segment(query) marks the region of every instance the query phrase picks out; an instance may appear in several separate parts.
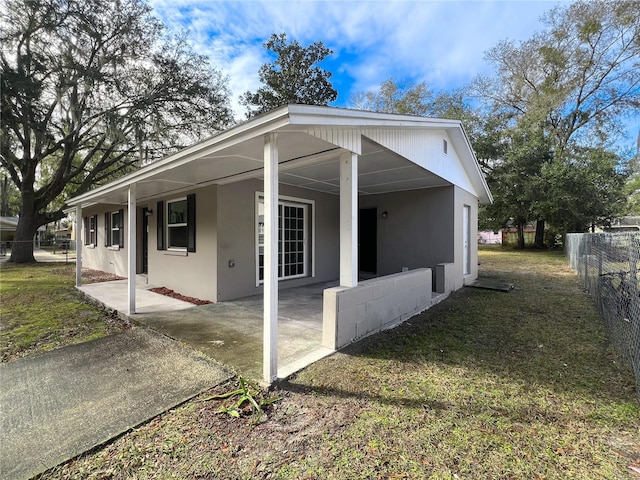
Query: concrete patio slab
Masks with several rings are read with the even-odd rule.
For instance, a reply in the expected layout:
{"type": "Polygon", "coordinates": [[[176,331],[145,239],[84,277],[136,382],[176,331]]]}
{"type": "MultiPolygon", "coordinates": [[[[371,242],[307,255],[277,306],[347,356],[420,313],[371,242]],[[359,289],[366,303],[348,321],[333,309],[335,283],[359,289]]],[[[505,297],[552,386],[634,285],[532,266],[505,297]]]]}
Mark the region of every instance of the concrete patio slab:
{"type": "MultiPolygon", "coordinates": [[[[258,381],[262,378],[263,326],[263,316],[241,305],[226,302],[177,311],[135,316],[136,320],[162,333],[187,344],[201,352],[234,369],[238,374],[258,381]]],[[[279,316],[278,329],[278,351],[279,377],[282,378],[333,352],[327,349],[321,347],[322,333],[320,329],[310,327],[301,322],[279,316]],[[301,365],[300,360],[312,353],[319,355],[301,365]],[[298,366],[292,371],[292,363],[298,366]]]]}
{"type": "Polygon", "coordinates": [[[229,378],[229,373],[206,357],[164,336],[143,327],[136,327],[127,332],[29,357],[0,365],[0,431],[2,435],[2,447],[0,451],[0,478],[11,480],[29,478],[95,447],[214,386],[229,378]]]}
{"type": "MultiPolygon", "coordinates": [[[[112,281],[83,285],[77,288],[82,292],[101,302],[108,307],[121,313],[126,314],[128,308],[127,285],[127,280],[112,281]]],[[[193,304],[164,295],[158,294],[148,290],[149,285],[142,285],[138,284],[136,287],[136,313],[143,314],[174,311],[192,308],[193,304]]]]}
{"type": "MultiPolygon", "coordinates": [[[[149,285],[138,283],[136,289],[136,314],[130,318],[184,343],[227,366],[238,374],[256,381],[262,381],[263,322],[263,295],[256,295],[228,302],[198,306],[148,291],[149,285]]],[[[335,286],[337,282],[328,282],[281,290],[279,294],[278,349],[278,377],[283,378],[334,352],[322,346],[323,296],[324,289],[335,286]]],[[[124,315],[128,307],[127,294],[127,280],[82,285],[79,290],[124,315]]]]}
{"type": "MultiPolygon", "coordinates": [[[[136,315],[136,320],[169,336],[185,343],[205,354],[236,370],[238,374],[259,381],[262,377],[263,327],[263,298],[261,294],[229,302],[225,302],[158,314],[146,314],[136,315]]],[[[334,352],[322,346],[322,290],[336,283],[325,283],[279,291],[278,350],[278,377],[283,378],[334,352]]]]}

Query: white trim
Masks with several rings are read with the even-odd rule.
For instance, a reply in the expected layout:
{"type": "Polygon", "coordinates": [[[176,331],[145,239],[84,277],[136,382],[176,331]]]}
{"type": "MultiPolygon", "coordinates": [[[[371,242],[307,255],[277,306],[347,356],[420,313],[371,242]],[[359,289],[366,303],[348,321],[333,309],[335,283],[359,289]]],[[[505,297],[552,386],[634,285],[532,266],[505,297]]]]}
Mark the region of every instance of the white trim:
{"type": "Polygon", "coordinates": [[[463,242],[462,263],[463,276],[471,275],[471,205],[463,204],[463,215],[462,238],[463,242]]]}
{"type": "MultiPolygon", "coordinates": [[[[283,270],[283,276],[278,276],[278,281],[284,281],[302,278],[315,278],[315,259],[316,261],[315,248],[316,224],[315,220],[316,204],[315,200],[289,196],[279,195],[278,200],[278,206],[283,206],[304,207],[305,211],[304,220],[304,235],[303,242],[305,243],[304,262],[304,273],[291,276],[284,276],[284,267],[283,270]],[[309,230],[311,230],[311,236],[309,239],[309,230]],[[311,261],[311,270],[308,268],[311,261]],[[311,215],[308,214],[311,209],[311,215]]],[[[256,190],[254,201],[255,216],[254,225],[254,247],[255,255],[254,259],[255,269],[255,284],[257,288],[265,282],[259,278],[260,269],[259,264],[260,251],[259,234],[259,202],[264,199],[264,193],[256,190]]],[[[278,222],[280,228],[280,216],[278,222]]]]}
{"type": "Polygon", "coordinates": [[[85,246],[93,248],[97,245],[98,219],[97,214],[95,214],[88,217],[89,227],[87,230],[89,234],[89,243],[85,246]],[[92,220],[95,220],[95,223],[92,230],[91,226],[92,220]],[[91,243],[92,237],[94,241],[91,243]]]}
{"type": "MultiPolygon", "coordinates": [[[[113,235],[113,231],[117,230],[119,234],[118,236],[120,237],[122,228],[120,226],[114,229],[114,223],[113,219],[114,215],[120,215],[120,210],[110,212],[110,222],[109,241],[109,249],[114,250],[120,250],[120,243],[124,244],[124,238],[119,238],[119,242],[114,242],[113,235]],[[112,248],[116,246],[118,248],[112,248]]],[[[120,218],[120,223],[122,226],[124,222],[124,218],[120,218]]],[[[123,211],[121,217],[124,217],[124,211],[123,211]]]]}
{"type": "Polygon", "coordinates": [[[188,256],[188,252],[186,248],[184,249],[175,249],[165,250],[163,254],[169,256],[177,256],[184,257],[188,256]]]}
{"type": "MultiPolygon", "coordinates": [[[[188,233],[188,222],[186,217],[184,222],[171,224],[169,220],[169,204],[184,201],[188,209],[187,196],[170,199],[165,201],[165,212],[164,212],[166,220],[165,224],[166,246],[166,251],[187,252],[187,248],[186,244],[184,247],[178,246],[170,246],[170,237],[169,233],[171,228],[178,227],[186,227],[188,233]]],[[[185,217],[189,214],[185,209],[185,217]]]]}

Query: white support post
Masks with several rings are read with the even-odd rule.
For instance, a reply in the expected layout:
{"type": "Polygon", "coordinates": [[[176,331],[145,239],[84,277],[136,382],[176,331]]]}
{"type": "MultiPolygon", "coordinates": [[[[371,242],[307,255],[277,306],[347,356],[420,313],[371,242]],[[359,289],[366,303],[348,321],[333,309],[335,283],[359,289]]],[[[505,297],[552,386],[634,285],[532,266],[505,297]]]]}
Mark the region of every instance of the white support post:
{"type": "Polygon", "coordinates": [[[76,247],[76,286],[78,287],[82,285],[81,272],[82,274],[82,248],[83,244],[82,235],[83,228],[82,219],[82,209],[81,205],[76,205],[76,229],[75,233],[76,247]]]}
{"type": "Polygon", "coordinates": [[[264,300],[263,339],[263,375],[265,382],[270,383],[277,379],[277,361],[278,347],[277,343],[278,329],[278,232],[279,226],[278,203],[278,150],[276,133],[270,133],[265,136],[264,153],[264,285],[263,296],[264,300]]]}
{"type": "Polygon", "coordinates": [[[340,156],[340,286],[347,287],[355,287],[358,283],[358,158],[356,153],[346,152],[340,156]]]}
{"type": "Polygon", "coordinates": [[[128,253],[128,315],[132,315],[136,313],[136,252],[137,248],[136,209],[136,184],[130,184],[128,192],[128,206],[127,213],[128,217],[127,234],[127,239],[126,246],[128,253]]]}

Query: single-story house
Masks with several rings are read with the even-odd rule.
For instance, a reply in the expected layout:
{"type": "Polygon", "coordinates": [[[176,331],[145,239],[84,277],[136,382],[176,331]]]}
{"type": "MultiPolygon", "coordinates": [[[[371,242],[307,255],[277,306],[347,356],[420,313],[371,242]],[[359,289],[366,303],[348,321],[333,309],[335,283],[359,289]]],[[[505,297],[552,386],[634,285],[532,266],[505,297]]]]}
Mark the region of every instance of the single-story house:
{"type": "Polygon", "coordinates": [[[625,216],[621,217],[617,217],[612,220],[610,225],[602,227],[605,232],[636,232],[640,231],[640,216],[625,216]]]}
{"type": "Polygon", "coordinates": [[[276,377],[278,289],[338,280],[339,286],[324,290],[323,345],[334,350],[368,334],[403,320],[431,306],[432,290],[443,293],[458,289],[477,278],[477,204],[492,202],[491,195],[460,121],[360,111],[319,106],[287,105],[247,121],[115,181],[69,200],[83,226],[77,229],[77,285],[82,265],[128,277],[129,314],[135,313],[135,274],[145,273],[150,283],[170,288],[182,294],[219,303],[256,294],[264,293],[264,377],[268,383],[276,377]]]}
{"type": "Polygon", "coordinates": [[[478,244],[483,245],[497,245],[502,243],[502,232],[500,231],[483,230],[478,233],[478,244]]]}
{"type": "Polygon", "coordinates": [[[4,216],[0,216],[0,241],[5,242],[10,244],[14,240],[19,219],[18,217],[4,216]]]}
{"type": "MultiPolygon", "coordinates": [[[[14,241],[19,220],[19,217],[15,216],[0,216],[0,243],[2,243],[3,252],[7,248],[11,248],[11,246],[14,241]]],[[[41,239],[46,230],[46,226],[40,226],[37,230],[34,239],[34,246],[39,248],[41,239]]]]}

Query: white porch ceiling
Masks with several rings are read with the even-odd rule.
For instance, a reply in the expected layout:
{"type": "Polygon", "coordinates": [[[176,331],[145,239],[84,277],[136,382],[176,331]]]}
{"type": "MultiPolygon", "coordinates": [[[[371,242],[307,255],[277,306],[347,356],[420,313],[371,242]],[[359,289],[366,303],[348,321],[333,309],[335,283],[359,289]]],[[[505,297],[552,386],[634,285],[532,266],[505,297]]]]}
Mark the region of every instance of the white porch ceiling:
{"type": "MultiPolygon", "coordinates": [[[[225,184],[250,178],[263,179],[263,137],[259,136],[195,158],[184,165],[156,172],[137,181],[137,202],[210,184],[225,184]]],[[[279,131],[278,144],[281,183],[333,194],[339,194],[339,157],[343,150],[332,144],[300,131],[292,130],[290,126],[288,131],[279,131]]],[[[362,153],[359,157],[358,166],[359,193],[364,195],[449,185],[448,182],[389,150],[363,137],[362,142],[362,153]]],[[[101,196],[99,203],[124,204],[127,200],[127,189],[125,185],[101,196]]]]}
{"type": "MultiPolygon", "coordinates": [[[[359,194],[365,195],[449,185],[448,182],[391,151],[363,138],[362,143],[362,152],[358,160],[358,188],[359,194]]],[[[280,176],[281,183],[287,184],[334,194],[339,194],[340,175],[339,168],[339,150],[335,155],[319,162],[309,165],[287,168],[287,163],[282,166],[280,176]]]]}

